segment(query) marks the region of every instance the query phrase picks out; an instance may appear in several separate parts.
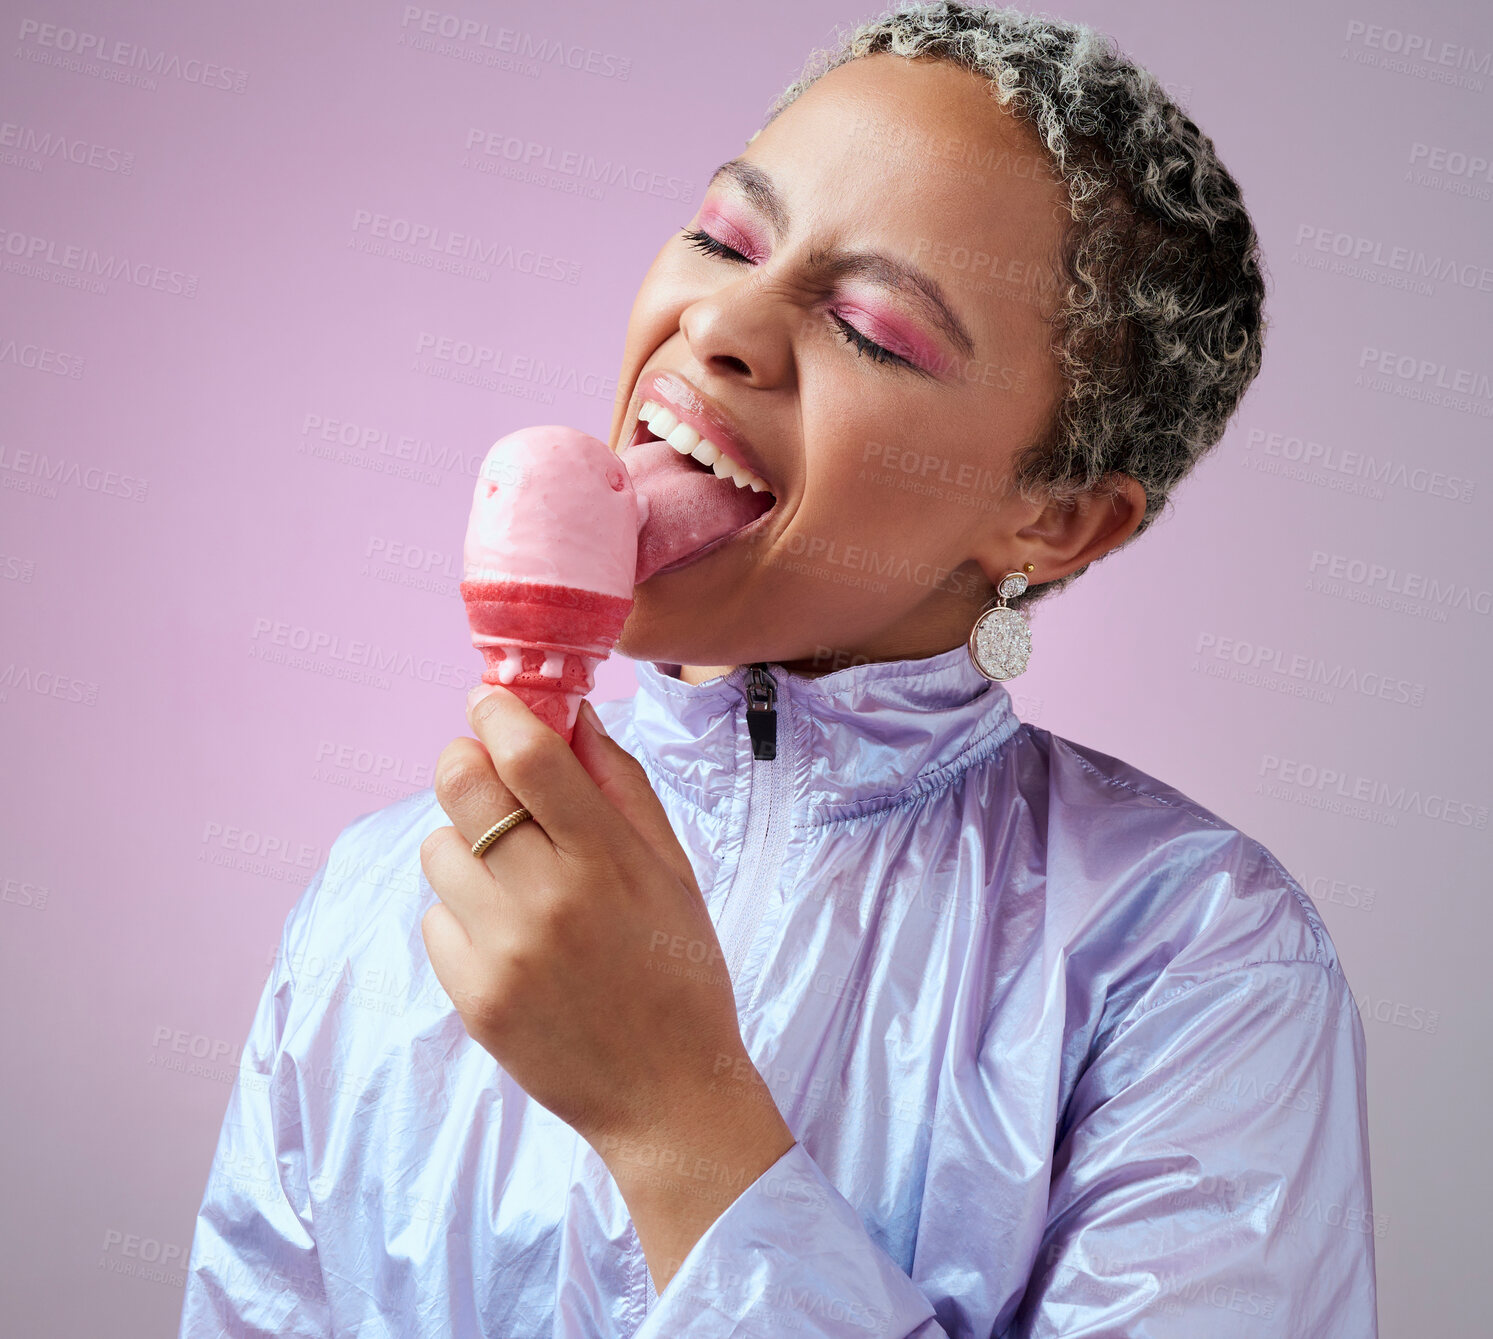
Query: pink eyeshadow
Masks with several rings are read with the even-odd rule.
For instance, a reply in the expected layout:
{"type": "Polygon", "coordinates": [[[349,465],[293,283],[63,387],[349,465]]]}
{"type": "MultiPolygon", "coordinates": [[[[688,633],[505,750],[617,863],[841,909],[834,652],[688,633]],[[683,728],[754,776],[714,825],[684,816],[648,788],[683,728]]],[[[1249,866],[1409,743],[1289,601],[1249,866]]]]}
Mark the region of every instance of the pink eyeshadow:
{"type": "Polygon", "coordinates": [[[853,305],[836,307],[837,313],[861,330],[862,334],[892,351],[903,355],[928,370],[934,370],[948,361],[948,355],[914,324],[893,310],[880,308],[876,304],[858,298],[853,305]]]}
{"type": "Polygon", "coordinates": [[[736,224],[712,204],[702,204],[699,223],[703,228],[708,223],[714,224],[716,239],[755,261],[761,260],[761,250],[751,233],[736,224]]]}

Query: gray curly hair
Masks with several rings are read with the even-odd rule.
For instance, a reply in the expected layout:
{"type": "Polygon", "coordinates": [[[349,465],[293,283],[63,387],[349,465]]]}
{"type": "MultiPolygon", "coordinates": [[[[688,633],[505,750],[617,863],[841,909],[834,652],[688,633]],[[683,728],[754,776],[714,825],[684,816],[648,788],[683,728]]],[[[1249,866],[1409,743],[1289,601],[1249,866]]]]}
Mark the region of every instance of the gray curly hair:
{"type": "MultiPolygon", "coordinates": [[[[1126,544],[1148,529],[1177,485],[1216,442],[1261,365],[1265,290],[1257,237],[1237,184],[1206,137],[1149,73],[1122,55],[1113,39],[1079,23],[954,1],[903,5],[838,36],[836,49],[813,51],[798,78],[777,97],[762,124],[770,123],[822,75],[851,60],[878,52],[947,60],[985,77],[996,100],[1035,129],[1068,193],[1072,226],[1064,231],[1052,347],[1066,387],[1048,429],[1013,461],[1012,482],[1024,497],[1069,502],[1086,492],[1105,496],[1121,473],[1139,481],[1147,494],[1144,516],[1126,544]]],[[[1037,584],[1017,603],[1025,605],[1065,587],[1088,569],[1086,564],[1059,580],[1037,584]]]]}

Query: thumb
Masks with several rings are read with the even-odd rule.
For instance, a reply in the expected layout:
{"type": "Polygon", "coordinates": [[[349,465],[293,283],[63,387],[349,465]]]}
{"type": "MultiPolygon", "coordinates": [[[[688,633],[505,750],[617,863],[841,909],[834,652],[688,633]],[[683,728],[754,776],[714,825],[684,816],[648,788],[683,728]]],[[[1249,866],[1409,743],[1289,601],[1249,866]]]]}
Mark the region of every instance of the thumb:
{"type": "Polygon", "coordinates": [[[607,734],[592,704],[583,698],[572,740],[572,751],[606,798],[688,886],[696,887],[694,872],[663,807],[639,762],[607,734]]]}

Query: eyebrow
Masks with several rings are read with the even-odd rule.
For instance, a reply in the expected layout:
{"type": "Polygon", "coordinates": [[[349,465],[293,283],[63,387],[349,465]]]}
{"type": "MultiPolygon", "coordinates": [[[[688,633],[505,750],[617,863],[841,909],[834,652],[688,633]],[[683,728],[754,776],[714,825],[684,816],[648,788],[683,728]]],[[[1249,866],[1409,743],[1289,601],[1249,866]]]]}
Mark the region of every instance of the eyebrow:
{"type": "MultiPolygon", "coordinates": [[[[833,248],[810,251],[810,263],[833,277],[857,277],[910,296],[914,302],[968,358],[975,354],[975,341],[948,302],[939,283],[916,265],[885,253],[870,251],[849,251],[833,248]]],[[[711,176],[707,189],[723,178],[735,184],[755,208],[767,217],[776,237],[782,237],[788,230],[790,221],[786,206],[771,179],[762,169],[747,160],[738,158],[722,163],[711,176]]]]}

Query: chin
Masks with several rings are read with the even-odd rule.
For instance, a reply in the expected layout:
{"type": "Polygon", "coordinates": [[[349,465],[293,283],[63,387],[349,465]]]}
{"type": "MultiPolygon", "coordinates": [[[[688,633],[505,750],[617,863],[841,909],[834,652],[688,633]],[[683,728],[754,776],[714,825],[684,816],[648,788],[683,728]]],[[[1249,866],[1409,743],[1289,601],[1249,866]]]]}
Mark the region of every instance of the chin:
{"type": "Polygon", "coordinates": [[[640,587],[635,602],[616,645],[616,651],[632,660],[670,664],[706,665],[740,664],[766,658],[766,654],[756,654],[762,648],[744,647],[729,626],[705,627],[693,608],[665,613],[653,609],[648,595],[640,587]]]}
{"type": "Polygon", "coordinates": [[[723,608],[723,602],[697,581],[689,580],[694,574],[686,570],[673,574],[658,574],[634,588],[634,603],[616,644],[616,650],[632,660],[679,664],[708,664],[725,662],[710,658],[729,637],[727,620],[731,617],[723,608]],[[719,621],[716,627],[708,626],[700,614],[707,610],[715,610],[719,621]]]}
{"type": "Polygon", "coordinates": [[[726,663],[709,641],[700,637],[698,632],[687,634],[646,625],[635,626],[634,620],[630,618],[616,644],[615,651],[634,661],[668,664],[708,665],[726,663]]]}
{"type": "Polygon", "coordinates": [[[658,573],[634,588],[634,602],[615,649],[634,661],[710,666],[800,659],[817,639],[811,635],[798,635],[789,618],[801,613],[791,591],[751,589],[749,596],[743,589],[749,582],[748,564],[723,553],[672,572],[658,573]]]}

